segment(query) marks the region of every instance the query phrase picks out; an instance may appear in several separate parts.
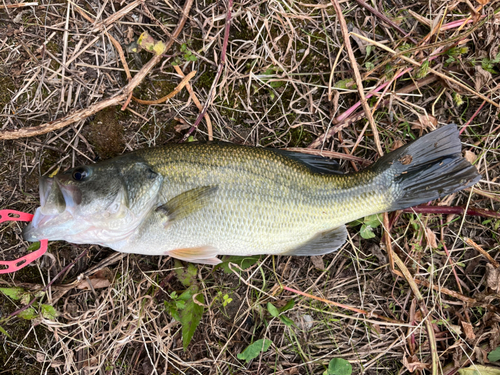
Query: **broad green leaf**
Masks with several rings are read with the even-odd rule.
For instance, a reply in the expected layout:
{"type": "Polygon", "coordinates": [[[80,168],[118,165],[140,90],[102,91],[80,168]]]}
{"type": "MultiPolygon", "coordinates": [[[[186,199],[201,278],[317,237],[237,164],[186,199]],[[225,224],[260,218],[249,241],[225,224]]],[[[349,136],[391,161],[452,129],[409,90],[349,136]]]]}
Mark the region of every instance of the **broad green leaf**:
{"type": "Polygon", "coordinates": [[[34,308],[30,307],[18,314],[18,316],[22,318],[27,320],[31,320],[37,317],[37,314],[34,308]]]}
{"type": "Polygon", "coordinates": [[[381,222],[382,218],[380,214],[376,214],[374,215],[370,215],[365,217],[363,221],[364,221],[365,224],[371,226],[372,228],[376,228],[381,225],[381,222]]]}
{"type": "Polygon", "coordinates": [[[175,259],[175,271],[179,280],[185,287],[189,287],[192,285],[196,285],[196,281],[198,269],[193,263],[188,263],[185,267],[179,260],[175,259]]]}
{"type": "Polygon", "coordinates": [[[272,304],[269,301],[267,304],[267,308],[270,313],[273,317],[278,317],[280,313],[278,309],[272,304]]]}
{"type": "Polygon", "coordinates": [[[244,360],[248,363],[259,356],[261,352],[266,352],[269,348],[273,341],[266,339],[259,339],[253,343],[248,346],[243,352],[238,354],[237,359],[244,360]]]}
{"type": "Polygon", "coordinates": [[[375,238],[375,235],[373,232],[373,228],[369,225],[364,225],[366,224],[362,225],[360,232],[361,237],[365,239],[375,238]]]}
{"type": "Polygon", "coordinates": [[[458,370],[459,375],[500,375],[500,368],[496,367],[487,366],[479,365],[476,365],[465,368],[458,370]]]}
{"type": "Polygon", "coordinates": [[[57,310],[52,306],[47,304],[41,304],[41,313],[43,317],[49,320],[55,320],[59,314],[57,310]]]}
{"type": "Polygon", "coordinates": [[[329,363],[328,369],[324,372],[324,375],[351,375],[352,373],[352,365],[347,361],[343,359],[339,358],[333,358],[329,363]]]}
{"type": "Polygon", "coordinates": [[[294,299],[290,299],[285,306],[283,306],[280,310],[280,312],[284,312],[289,310],[293,308],[295,304],[295,303],[294,299]]]}
{"type": "Polygon", "coordinates": [[[20,300],[25,292],[26,291],[22,288],[18,287],[13,287],[9,288],[0,288],[0,292],[1,292],[8,297],[13,299],[14,300],[20,300]]]}
{"type": "Polygon", "coordinates": [[[492,362],[500,361],[500,346],[499,346],[488,354],[488,359],[491,363],[492,362]]]}
{"type": "MultiPolygon", "coordinates": [[[[179,316],[182,327],[183,346],[185,351],[193,336],[195,331],[199,324],[204,311],[204,307],[198,304],[193,301],[193,297],[198,291],[198,286],[192,285],[187,291],[182,294],[180,298],[189,296],[189,299],[185,300],[185,307],[179,312],[179,316]]],[[[205,299],[201,293],[196,296],[197,301],[203,304],[205,299]]]]}
{"type": "Polygon", "coordinates": [[[12,338],[11,337],[5,329],[3,329],[0,325],[0,333],[1,333],[8,337],[8,338],[12,338]]]}

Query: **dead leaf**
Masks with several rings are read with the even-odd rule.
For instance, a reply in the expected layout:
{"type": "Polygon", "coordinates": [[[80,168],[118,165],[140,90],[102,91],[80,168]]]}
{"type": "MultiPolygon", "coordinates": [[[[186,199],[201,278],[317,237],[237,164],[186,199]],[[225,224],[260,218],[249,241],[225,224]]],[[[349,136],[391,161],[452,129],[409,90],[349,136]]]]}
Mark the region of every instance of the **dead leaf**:
{"type": "Polygon", "coordinates": [[[409,359],[407,359],[406,355],[403,359],[403,365],[407,368],[409,372],[413,373],[416,370],[423,370],[429,368],[429,365],[425,363],[420,362],[416,359],[419,359],[414,355],[409,357],[409,359]]]}
{"type": "Polygon", "coordinates": [[[110,287],[111,283],[108,279],[96,278],[88,278],[90,279],[85,279],[80,282],[76,287],[77,289],[86,290],[91,290],[90,286],[88,282],[89,280],[92,285],[93,289],[105,288],[110,287]]]}
{"type": "Polygon", "coordinates": [[[319,270],[324,270],[325,268],[324,262],[323,261],[322,256],[311,256],[310,258],[315,268],[319,270]]]}
{"type": "Polygon", "coordinates": [[[450,206],[452,202],[456,196],[456,193],[454,193],[452,194],[447,196],[443,198],[438,202],[438,206],[450,206]]]}
{"type": "Polygon", "coordinates": [[[489,72],[483,69],[480,65],[476,65],[475,68],[475,74],[474,78],[475,88],[477,92],[482,91],[483,88],[490,82],[492,78],[492,74],[489,72]]]}
{"type": "Polygon", "coordinates": [[[179,133],[179,132],[183,132],[182,131],[187,129],[191,127],[190,126],[189,124],[180,124],[175,126],[174,125],[174,130],[179,133]]]}
{"type": "Polygon", "coordinates": [[[129,26],[127,30],[126,41],[127,44],[129,44],[133,42],[134,40],[134,30],[133,28],[129,26]]]}
{"type": "Polygon", "coordinates": [[[476,336],[475,335],[472,324],[468,322],[462,321],[461,323],[465,334],[467,339],[470,340],[474,340],[476,336]]]}
{"type": "Polygon", "coordinates": [[[483,6],[489,3],[489,0],[476,0],[476,2],[483,6]]]}
{"type": "Polygon", "coordinates": [[[477,160],[477,155],[473,154],[475,153],[469,150],[465,150],[464,157],[464,158],[472,164],[477,160]]]}
{"type": "Polygon", "coordinates": [[[496,268],[488,262],[486,265],[486,283],[488,287],[489,287],[494,291],[498,293],[500,292],[500,268],[496,268]]]}
{"type": "Polygon", "coordinates": [[[433,249],[435,249],[438,247],[435,233],[428,227],[425,228],[425,229],[427,241],[428,246],[433,249]]]}
{"type": "Polygon", "coordinates": [[[391,147],[391,151],[393,151],[403,146],[404,144],[401,139],[397,138],[394,142],[391,147]]]}
{"type": "MultiPolygon", "coordinates": [[[[361,53],[364,55],[366,55],[366,49],[369,44],[369,43],[355,36],[356,35],[351,34],[351,36],[353,39],[357,44],[361,53]]],[[[363,36],[366,36],[364,32],[355,27],[353,27],[352,30],[352,32],[363,36]]]]}
{"type": "Polygon", "coordinates": [[[414,129],[427,130],[427,129],[431,130],[435,130],[437,126],[438,121],[435,117],[427,114],[428,115],[420,115],[419,113],[418,118],[419,116],[418,123],[413,122],[411,128],[414,129]]]}

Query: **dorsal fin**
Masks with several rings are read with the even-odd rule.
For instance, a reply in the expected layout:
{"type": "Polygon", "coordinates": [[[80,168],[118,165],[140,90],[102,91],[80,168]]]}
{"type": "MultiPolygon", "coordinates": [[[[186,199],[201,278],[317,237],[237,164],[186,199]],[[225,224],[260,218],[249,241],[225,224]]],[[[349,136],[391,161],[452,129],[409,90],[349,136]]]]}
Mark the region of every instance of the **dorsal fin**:
{"type": "Polygon", "coordinates": [[[278,149],[266,148],[266,149],[274,152],[281,155],[298,162],[306,166],[310,171],[314,173],[329,174],[343,174],[338,163],[333,160],[319,155],[315,155],[286,150],[278,149]]]}

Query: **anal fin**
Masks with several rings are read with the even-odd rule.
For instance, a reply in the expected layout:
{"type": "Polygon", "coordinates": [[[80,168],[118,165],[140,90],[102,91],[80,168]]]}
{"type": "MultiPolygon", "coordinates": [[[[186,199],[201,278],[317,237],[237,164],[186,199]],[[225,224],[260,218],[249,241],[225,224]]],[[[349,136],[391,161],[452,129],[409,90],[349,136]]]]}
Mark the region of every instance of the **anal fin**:
{"type": "Polygon", "coordinates": [[[347,238],[347,230],[344,224],[334,229],[319,233],[307,242],[294,249],[282,254],[282,255],[305,256],[311,256],[322,255],[334,252],[344,244],[347,238]]]}
{"type": "Polygon", "coordinates": [[[171,250],[166,252],[166,254],[174,258],[185,261],[193,263],[199,263],[203,264],[216,265],[222,262],[221,260],[217,258],[217,249],[210,246],[202,246],[200,247],[186,248],[171,250]]]}

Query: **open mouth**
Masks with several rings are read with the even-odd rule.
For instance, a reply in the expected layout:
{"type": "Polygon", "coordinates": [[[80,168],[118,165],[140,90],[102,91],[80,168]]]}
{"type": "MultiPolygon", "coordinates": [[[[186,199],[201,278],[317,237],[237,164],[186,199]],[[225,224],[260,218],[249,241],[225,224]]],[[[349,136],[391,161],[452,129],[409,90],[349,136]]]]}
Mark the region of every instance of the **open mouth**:
{"type": "MultiPolygon", "coordinates": [[[[56,178],[42,177],[40,178],[39,189],[41,206],[36,211],[33,219],[23,231],[23,236],[26,241],[38,241],[42,239],[57,240],[61,239],[68,234],[69,226],[68,224],[73,221],[75,208],[81,201],[81,192],[77,187],[65,183],[56,178]]],[[[76,226],[72,225],[73,229],[76,226]]]]}

